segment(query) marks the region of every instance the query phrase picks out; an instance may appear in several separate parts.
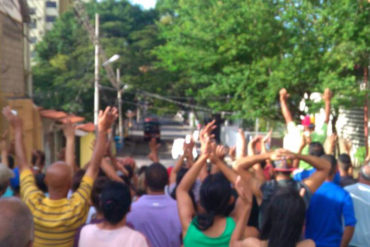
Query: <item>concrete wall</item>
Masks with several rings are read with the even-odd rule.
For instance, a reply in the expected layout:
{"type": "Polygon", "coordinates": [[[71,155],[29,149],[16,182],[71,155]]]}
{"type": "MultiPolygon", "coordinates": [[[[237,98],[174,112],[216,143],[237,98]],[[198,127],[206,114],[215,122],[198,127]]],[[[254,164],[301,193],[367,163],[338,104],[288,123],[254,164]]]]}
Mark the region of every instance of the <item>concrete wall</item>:
{"type": "Polygon", "coordinates": [[[0,90],[4,97],[21,97],[25,95],[26,91],[26,87],[24,69],[24,54],[23,31],[23,24],[19,23],[0,12],[0,90]]]}

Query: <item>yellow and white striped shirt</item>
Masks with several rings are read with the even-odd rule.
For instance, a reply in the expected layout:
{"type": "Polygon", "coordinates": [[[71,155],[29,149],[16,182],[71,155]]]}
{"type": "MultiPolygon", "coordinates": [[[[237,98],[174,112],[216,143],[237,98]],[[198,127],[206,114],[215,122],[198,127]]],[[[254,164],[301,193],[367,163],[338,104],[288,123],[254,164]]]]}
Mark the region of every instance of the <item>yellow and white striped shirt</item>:
{"type": "Polygon", "coordinates": [[[73,246],[74,237],[77,229],[83,224],[85,223],[89,208],[89,200],[93,183],[93,179],[85,175],[82,180],[80,186],[76,192],[72,194],[70,199],[51,200],[44,195],[36,186],[34,177],[31,170],[24,170],[20,176],[20,182],[21,198],[29,207],[33,215],[35,227],[35,232],[34,247],[43,247],[47,246],[60,247],[69,247],[73,246]]]}

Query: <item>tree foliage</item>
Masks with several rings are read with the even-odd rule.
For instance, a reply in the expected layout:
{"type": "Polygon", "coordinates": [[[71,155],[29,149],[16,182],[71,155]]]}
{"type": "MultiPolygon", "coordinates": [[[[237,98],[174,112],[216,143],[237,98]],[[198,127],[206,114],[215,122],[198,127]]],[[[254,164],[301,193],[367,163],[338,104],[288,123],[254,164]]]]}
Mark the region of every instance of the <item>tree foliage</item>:
{"type": "MultiPolygon", "coordinates": [[[[364,93],[358,85],[358,80],[362,78],[362,69],[369,65],[369,57],[370,29],[368,23],[370,19],[370,4],[366,0],[307,1],[299,0],[287,1],[265,0],[226,0],[222,1],[206,0],[160,0],[157,6],[162,15],[158,25],[166,42],[155,50],[156,54],[161,60],[160,66],[180,74],[178,84],[188,83],[187,94],[196,97],[198,102],[206,104],[217,111],[231,111],[238,112],[240,117],[247,119],[257,117],[276,119],[280,117],[280,112],[277,95],[280,88],[285,87],[292,94],[291,107],[296,118],[299,116],[298,105],[304,94],[322,90],[329,86],[334,92],[333,105],[336,110],[340,106],[350,107],[362,104],[364,93]]],[[[312,105],[311,110],[318,109],[312,105]]]]}
{"type": "MultiPolygon", "coordinates": [[[[94,54],[94,47],[88,38],[87,33],[77,21],[72,9],[61,16],[54,25],[52,30],[46,33],[42,42],[37,45],[37,54],[36,63],[33,69],[33,76],[35,91],[35,101],[43,107],[58,109],[79,114],[91,119],[93,110],[94,54]]],[[[154,10],[144,11],[137,6],[133,6],[126,0],[117,1],[113,0],[86,3],[86,10],[93,24],[95,12],[100,14],[100,25],[101,43],[108,57],[119,53],[120,59],[111,66],[115,69],[119,67],[121,71],[121,81],[130,86],[123,94],[124,109],[132,109],[136,108],[135,100],[138,96],[139,90],[143,90],[158,93],[166,89],[168,93],[175,95],[177,90],[173,90],[172,81],[176,80],[175,75],[153,65],[157,58],[151,52],[154,47],[160,45],[161,41],[158,37],[158,29],[155,22],[159,14],[154,10]]],[[[116,92],[108,89],[113,87],[108,81],[105,71],[101,68],[100,72],[101,84],[106,87],[101,89],[101,105],[116,104],[116,92]]],[[[165,110],[174,110],[167,106],[165,110]]],[[[164,103],[156,102],[160,106],[164,103]]]]}

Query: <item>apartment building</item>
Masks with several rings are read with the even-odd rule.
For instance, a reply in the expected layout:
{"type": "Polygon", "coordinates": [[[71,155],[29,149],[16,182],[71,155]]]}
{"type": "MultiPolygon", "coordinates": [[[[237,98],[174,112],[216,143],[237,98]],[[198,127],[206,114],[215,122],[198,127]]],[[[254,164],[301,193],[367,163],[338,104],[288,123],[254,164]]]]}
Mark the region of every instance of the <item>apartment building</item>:
{"type": "Polygon", "coordinates": [[[29,33],[31,57],[35,57],[35,45],[40,41],[41,41],[46,32],[52,29],[53,25],[57,18],[71,7],[73,3],[73,0],[27,0],[28,5],[31,19],[29,27],[30,30],[29,33]]]}

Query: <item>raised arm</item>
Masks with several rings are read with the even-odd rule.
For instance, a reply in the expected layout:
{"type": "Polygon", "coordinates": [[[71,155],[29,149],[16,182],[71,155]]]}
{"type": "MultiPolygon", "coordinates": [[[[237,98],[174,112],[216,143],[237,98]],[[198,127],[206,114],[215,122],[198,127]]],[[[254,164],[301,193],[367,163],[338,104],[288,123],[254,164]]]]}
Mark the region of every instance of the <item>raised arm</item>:
{"type": "Polygon", "coordinates": [[[184,237],[191,222],[195,214],[195,211],[192,200],[189,194],[189,192],[191,189],[202,168],[206,163],[208,156],[209,155],[203,154],[200,157],[185,175],[178,186],[176,190],[176,194],[178,210],[182,228],[183,237],[184,237]]]}
{"type": "Polygon", "coordinates": [[[100,164],[103,157],[105,153],[106,149],[107,136],[108,132],[112,125],[114,123],[118,116],[117,109],[115,108],[107,107],[104,112],[100,110],[99,116],[97,140],[94,149],[90,163],[89,167],[87,168],[86,175],[94,179],[95,179],[99,171],[100,164]]]}
{"type": "Polygon", "coordinates": [[[24,145],[23,140],[23,122],[21,118],[17,115],[12,113],[12,109],[8,106],[3,108],[3,114],[4,116],[8,121],[12,127],[14,131],[15,141],[15,153],[20,171],[21,172],[26,169],[30,169],[30,166],[27,161],[24,145]]]}
{"type": "Polygon", "coordinates": [[[280,101],[281,109],[283,116],[287,124],[293,121],[293,119],[287,103],[287,99],[289,98],[289,95],[286,89],[284,88],[282,88],[279,93],[280,97],[280,101]]]}
{"type": "MultiPolygon", "coordinates": [[[[236,147],[237,151],[237,156],[236,158],[238,159],[246,156],[246,141],[244,131],[243,129],[239,129],[238,132],[238,138],[240,139],[240,143],[237,143],[238,146],[236,147]]],[[[249,150],[248,151],[249,153],[249,150]]]]}
{"type": "Polygon", "coordinates": [[[69,119],[66,124],[64,124],[63,128],[63,132],[66,139],[66,143],[65,160],[66,164],[71,167],[73,172],[76,172],[77,169],[75,159],[75,127],[71,122],[69,119]]]}
{"type": "Polygon", "coordinates": [[[182,232],[184,237],[191,222],[196,212],[195,211],[192,200],[189,194],[189,192],[203,167],[205,165],[211,151],[211,144],[210,140],[212,137],[211,132],[214,128],[215,121],[212,121],[205,126],[200,133],[201,151],[201,155],[197,161],[193,165],[185,175],[178,186],[176,190],[176,194],[178,210],[180,219],[182,226],[182,232]]]}
{"type": "Polygon", "coordinates": [[[159,161],[159,157],[158,150],[160,146],[160,143],[157,143],[156,138],[152,138],[149,143],[149,146],[150,152],[148,156],[149,159],[156,163],[160,162],[159,161]]]}
{"type": "Polygon", "coordinates": [[[250,214],[252,206],[252,201],[253,199],[251,190],[250,185],[239,176],[236,178],[236,183],[235,187],[237,191],[239,196],[236,203],[235,210],[236,225],[230,240],[230,247],[240,247],[244,246],[242,238],[249,219],[250,214]]]}
{"type": "Polygon", "coordinates": [[[332,93],[329,88],[326,88],[323,95],[323,99],[325,104],[325,121],[323,121],[327,124],[328,124],[330,119],[330,115],[331,101],[332,93]]]}
{"type": "Polygon", "coordinates": [[[177,173],[179,172],[184,163],[184,159],[185,155],[184,157],[185,154],[184,154],[180,156],[176,162],[175,166],[172,168],[169,179],[169,184],[172,185],[170,184],[175,184],[176,182],[177,173]]]}
{"type": "Polygon", "coordinates": [[[1,137],[0,143],[1,149],[1,163],[7,166],[7,167],[9,166],[8,161],[8,150],[7,146],[6,137],[8,133],[8,131],[6,130],[1,137]]]}
{"type": "Polygon", "coordinates": [[[218,145],[214,151],[215,152],[211,154],[210,158],[213,164],[217,166],[218,168],[233,185],[235,184],[238,174],[231,168],[227,166],[221,157],[225,156],[227,152],[226,148],[224,146],[220,145],[218,145]]]}

